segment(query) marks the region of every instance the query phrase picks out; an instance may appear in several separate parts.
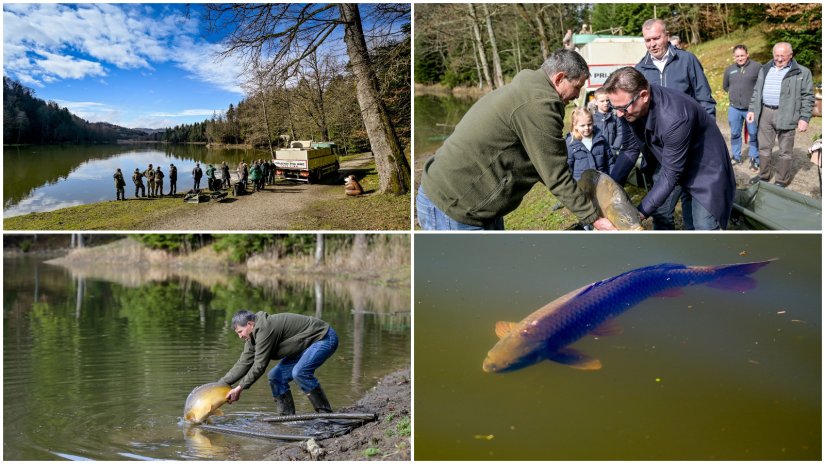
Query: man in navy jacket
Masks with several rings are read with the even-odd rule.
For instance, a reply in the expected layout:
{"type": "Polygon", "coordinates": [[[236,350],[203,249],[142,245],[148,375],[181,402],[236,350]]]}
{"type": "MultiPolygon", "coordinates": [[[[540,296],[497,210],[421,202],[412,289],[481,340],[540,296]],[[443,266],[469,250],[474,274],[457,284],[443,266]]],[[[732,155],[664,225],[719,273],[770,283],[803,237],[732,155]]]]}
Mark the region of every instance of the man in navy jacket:
{"type": "Polygon", "coordinates": [[[625,132],[623,145],[636,147],[619,156],[611,175],[620,184],[624,183],[637,158],[639,149],[644,149],[644,155],[649,163],[655,162],[661,165],[660,177],[642,201],[638,208],[643,218],[649,216],[668,199],[674,188],[681,186],[683,190],[684,228],[700,230],[726,229],[732,208],[735,189],[735,181],[726,143],[713,118],[692,98],[679,91],[649,84],[641,72],[631,67],[625,67],[613,72],[604,85],[616,114],[625,120],[631,130],[625,132]]]}

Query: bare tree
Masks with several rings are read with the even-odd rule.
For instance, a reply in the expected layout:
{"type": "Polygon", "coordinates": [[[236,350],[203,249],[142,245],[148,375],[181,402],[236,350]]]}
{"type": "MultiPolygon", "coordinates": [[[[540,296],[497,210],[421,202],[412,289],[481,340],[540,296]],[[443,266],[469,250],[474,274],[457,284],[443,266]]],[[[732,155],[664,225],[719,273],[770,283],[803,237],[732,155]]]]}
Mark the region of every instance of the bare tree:
{"type": "Polygon", "coordinates": [[[489,11],[487,4],[483,2],[482,7],[484,13],[487,30],[491,48],[493,67],[493,76],[496,88],[499,88],[504,86],[503,74],[500,57],[495,34],[493,29],[492,16],[489,11]]]}
{"type": "Polygon", "coordinates": [[[484,46],[478,22],[478,18],[473,3],[468,3],[469,18],[471,25],[475,42],[475,48],[478,53],[479,61],[481,65],[487,85],[492,88],[494,88],[484,46]]]}
{"type": "MultiPolygon", "coordinates": [[[[410,168],[387,111],[379,96],[379,91],[366,42],[358,4],[308,4],[286,3],[282,4],[207,4],[208,18],[214,26],[228,30],[224,55],[240,55],[247,64],[268,62],[269,72],[277,71],[291,76],[299,63],[324,44],[341,25],[344,30],[344,40],[352,71],[356,79],[357,97],[379,175],[379,193],[406,194],[410,189],[410,168]]],[[[410,6],[403,4],[372,7],[387,17],[408,14],[410,6]]]]}
{"type": "Polygon", "coordinates": [[[315,266],[319,266],[324,263],[325,249],[325,238],[323,233],[317,233],[316,236],[315,259],[315,266]]]}

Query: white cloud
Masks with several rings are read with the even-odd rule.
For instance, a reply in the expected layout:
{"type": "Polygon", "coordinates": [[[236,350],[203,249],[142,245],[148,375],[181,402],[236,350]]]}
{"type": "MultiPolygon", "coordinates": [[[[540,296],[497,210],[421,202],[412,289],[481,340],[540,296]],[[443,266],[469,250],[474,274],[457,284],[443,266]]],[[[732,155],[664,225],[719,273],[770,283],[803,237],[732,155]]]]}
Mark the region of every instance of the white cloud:
{"type": "Polygon", "coordinates": [[[79,59],[69,56],[55,54],[44,51],[35,51],[37,55],[43,57],[43,59],[34,59],[33,61],[36,65],[47,73],[45,78],[51,77],[79,79],[88,76],[104,76],[106,73],[100,63],[79,59]]]}
{"type": "Polygon", "coordinates": [[[200,116],[207,116],[211,117],[215,113],[219,114],[223,114],[224,110],[208,109],[188,109],[177,112],[171,113],[162,113],[164,112],[153,113],[148,116],[153,117],[177,117],[200,116]]]}
{"type": "Polygon", "coordinates": [[[198,24],[175,7],[160,5],[111,4],[92,4],[67,5],[55,4],[7,4],[3,6],[4,36],[4,70],[25,83],[40,86],[45,82],[63,79],[81,79],[85,77],[106,76],[106,66],[122,69],[142,69],[141,73],[154,71],[153,63],[172,63],[191,74],[191,78],[211,84],[230,92],[243,93],[237,82],[241,66],[237,60],[230,59],[218,62],[216,56],[221,47],[198,38],[198,24]]]}

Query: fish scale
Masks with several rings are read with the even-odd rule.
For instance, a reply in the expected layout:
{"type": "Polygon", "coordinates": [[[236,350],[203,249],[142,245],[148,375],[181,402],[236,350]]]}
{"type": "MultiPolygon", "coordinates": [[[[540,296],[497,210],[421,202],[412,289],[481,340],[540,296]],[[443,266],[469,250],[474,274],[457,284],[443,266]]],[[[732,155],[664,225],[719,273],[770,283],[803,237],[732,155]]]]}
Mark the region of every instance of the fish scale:
{"type": "Polygon", "coordinates": [[[562,296],[529,315],[519,323],[498,323],[497,333],[501,339],[490,351],[484,363],[484,371],[497,372],[517,369],[545,358],[567,363],[580,368],[598,368],[602,365],[596,360],[567,347],[574,342],[597,329],[606,322],[646,299],[669,290],[691,285],[706,284],[725,287],[729,290],[744,291],[756,284],[747,276],[774,260],[760,262],[714,266],[688,266],[677,264],[662,264],[636,269],[586,286],[562,296]]]}

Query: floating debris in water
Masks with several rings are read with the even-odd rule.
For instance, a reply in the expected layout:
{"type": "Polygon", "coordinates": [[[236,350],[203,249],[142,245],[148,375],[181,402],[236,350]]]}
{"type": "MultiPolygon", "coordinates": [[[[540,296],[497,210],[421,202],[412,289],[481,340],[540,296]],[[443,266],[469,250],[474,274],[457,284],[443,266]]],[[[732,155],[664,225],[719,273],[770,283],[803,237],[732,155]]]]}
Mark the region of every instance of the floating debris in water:
{"type": "Polygon", "coordinates": [[[747,250],[744,250],[739,253],[740,256],[746,256],[748,254],[747,250]]]}
{"type": "Polygon", "coordinates": [[[662,379],[658,377],[654,380],[658,383],[661,383],[662,379]]]}
{"type": "Polygon", "coordinates": [[[808,323],[802,320],[796,319],[792,319],[791,322],[806,324],[808,323]]]}
{"type": "Polygon", "coordinates": [[[748,362],[755,365],[759,365],[760,363],[757,361],[752,359],[748,359],[748,362]]]}
{"type": "Polygon", "coordinates": [[[787,311],[783,309],[783,310],[778,311],[777,314],[780,315],[786,314],[787,311]]]}
{"type": "Polygon", "coordinates": [[[482,435],[478,434],[473,436],[475,437],[474,438],[478,440],[485,440],[489,441],[494,439],[495,438],[493,434],[486,435],[482,435]]]}

